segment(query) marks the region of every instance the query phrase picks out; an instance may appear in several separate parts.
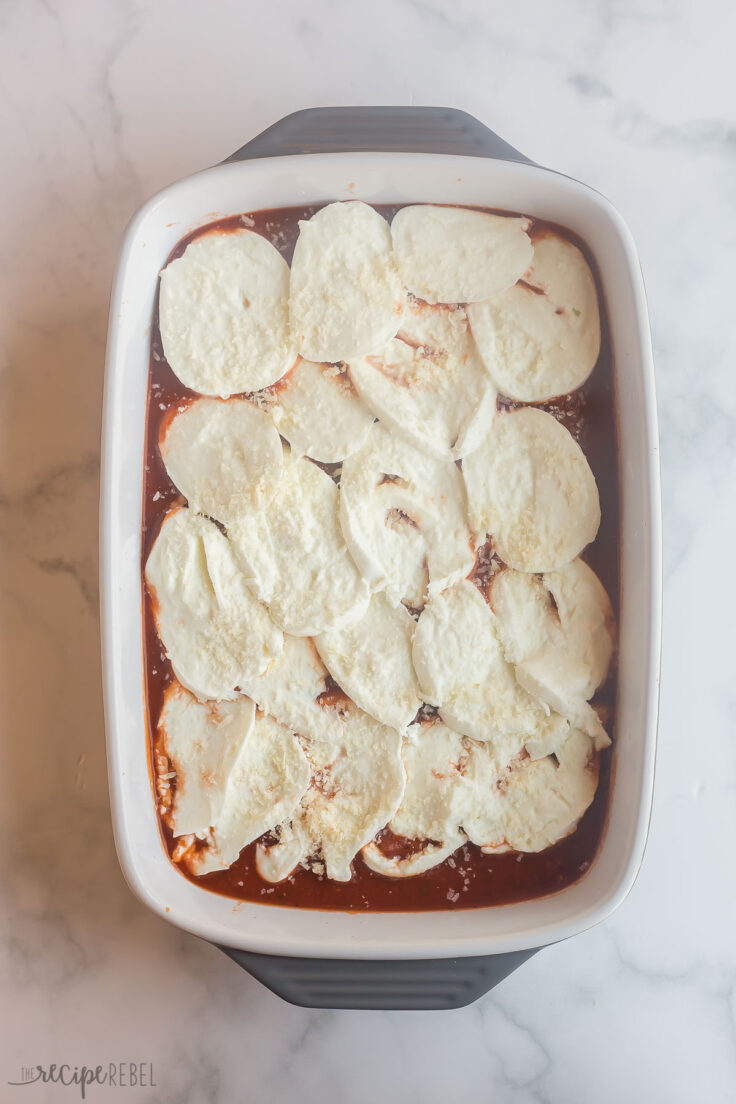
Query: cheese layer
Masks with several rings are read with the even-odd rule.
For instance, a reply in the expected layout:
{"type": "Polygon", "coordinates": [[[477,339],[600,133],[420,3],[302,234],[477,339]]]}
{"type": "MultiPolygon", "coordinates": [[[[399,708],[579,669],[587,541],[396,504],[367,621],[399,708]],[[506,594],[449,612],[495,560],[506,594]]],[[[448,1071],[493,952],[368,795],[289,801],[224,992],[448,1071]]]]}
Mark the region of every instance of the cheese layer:
{"type": "Polygon", "coordinates": [[[567,430],[551,415],[535,408],[521,408],[497,417],[481,446],[463,459],[463,470],[468,496],[470,525],[481,540],[487,534],[493,538],[498,555],[509,567],[533,573],[557,570],[570,562],[596,537],[600,521],[600,506],[596,482],[583,452],[567,430]]]}
{"type": "Polygon", "coordinates": [[[294,363],[295,351],[290,340],[288,315],[289,267],[274,246],[259,234],[245,229],[234,232],[209,232],[190,242],[183,255],[166,266],[160,275],[159,324],[164,353],[171,368],[185,386],[201,394],[225,397],[266,387],[278,380],[294,363]]]}
{"type": "Polygon", "coordinates": [[[404,302],[404,292],[395,264],[388,224],[373,208],[359,201],[330,203],[306,221],[300,222],[300,231],[293,256],[290,285],[290,312],[292,331],[299,353],[307,359],[322,362],[344,361],[366,353],[392,338],[398,330],[404,302]]]}
{"type": "Polygon", "coordinates": [[[423,606],[427,589],[431,593],[464,576],[472,568],[474,557],[466,517],[466,500],[460,471],[453,462],[433,459],[392,435],[379,424],[372,427],[364,446],[343,463],[340,493],[340,519],[345,540],[357,565],[372,588],[385,590],[392,605],[402,601],[415,608],[423,606]]]}
{"type": "Polygon", "coordinates": [[[244,510],[265,504],[272,498],[280,481],[283,464],[283,448],[277,431],[267,414],[244,399],[223,400],[205,398],[196,400],[173,418],[160,438],[159,448],[170,478],[187,499],[190,507],[224,523],[244,510]]]}
{"type": "Polygon", "coordinates": [[[469,305],[468,317],[479,352],[499,391],[510,398],[525,402],[541,402],[576,390],[588,379],[596,363],[600,348],[600,319],[595,283],[589,267],[580,250],[562,237],[549,233],[535,243],[533,261],[523,281],[483,302],[469,305]]]}
{"type": "Polygon", "coordinates": [[[495,414],[496,391],[477,353],[468,328],[465,312],[460,308],[433,307],[414,301],[405,310],[399,335],[383,348],[350,362],[350,376],[365,403],[385,425],[430,456],[451,460],[461,457],[481,442],[495,414]]]}
{"type": "Polygon", "coordinates": [[[263,509],[246,512],[228,525],[228,531],[243,569],[256,594],[267,604],[274,620],[288,633],[301,636],[314,635],[359,614],[367,606],[369,591],[349,553],[341,532],[338,509],[339,491],[330,477],[309,460],[286,455],[281,479],[274,497],[263,509]]]}
{"type": "Polygon", "coordinates": [[[303,455],[325,463],[337,462],[350,455],[359,448],[374,420],[373,415],[360,398],[347,374],[334,364],[320,364],[300,358],[294,368],[279,387],[271,414],[279,432],[290,443],[293,455],[303,455]]]}
{"type": "Polygon", "coordinates": [[[237,564],[229,541],[211,521],[184,508],[176,508],[167,514],[147,560],[145,574],[152,600],[157,629],[178,680],[201,699],[234,699],[239,685],[263,672],[283,648],[283,634],[250,590],[237,564]]]}
{"type": "Polygon", "coordinates": [[[402,605],[392,606],[385,596],[379,593],[373,596],[365,614],[357,620],[345,626],[327,631],[316,637],[314,643],[325,665],[336,682],[360,708],[384,724],[403,730],[411,723],[422,703],[411,656],[411,644],[416,623],[402,605]]]}
{"type": "Polygon", "coordinates": [[[532,260],[532,244],[526,232],[529,223],[526,219],[494,215],[465,208],[425,204],[401,208],[394,217],[391,230],[397,262],[402,279],[411,293],[429,303],[471,303],[486,299],[512,286],[526,271],[532,260]]]}

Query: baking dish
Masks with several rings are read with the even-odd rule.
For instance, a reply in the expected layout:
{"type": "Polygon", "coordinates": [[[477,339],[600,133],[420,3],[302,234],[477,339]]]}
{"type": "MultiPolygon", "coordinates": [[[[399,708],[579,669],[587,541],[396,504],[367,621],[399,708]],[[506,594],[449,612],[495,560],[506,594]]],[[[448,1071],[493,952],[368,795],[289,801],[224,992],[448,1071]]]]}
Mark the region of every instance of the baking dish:
{"type": "Polygon", "coordinates": [[[165,919],[222,947],[274,990],[295,1003],[336,1007],[452,1007],[472,1001],[538,948],[580,932],[608,916],[628,894],[641,863],[651,808],[657,716],[661,606],[660,508],[654,380],[644,289],[633,241],[621,217],[601,195],[573,180],[533,164],[470,116],[453,110],[426,108],[336,108],[299,112],[284,119],[219,165],[166,188],[137,212],[125,236],[112,296],[105,386],[101,520],[101,608],[109,778],[116,845],[125,877],[138,897],[165,919]],[[611,333],[619,425],[621,508],[621,578],[618,695],[614,749],[614,783],[606,832],[593,866],[581,880],[557,894],[512,905],[454,912],[361,914],[290,909],[231,900],[194,885],[174,868],[162,843],[151,786],[144,687],[140,569],[142,484],[150,329],[158,272],[174,244],[188,231],[215,218],[250,210],[356,197],[372,203],[445,202],[517,210],[566,226],[588,244],[600,269],[611,333]]]}

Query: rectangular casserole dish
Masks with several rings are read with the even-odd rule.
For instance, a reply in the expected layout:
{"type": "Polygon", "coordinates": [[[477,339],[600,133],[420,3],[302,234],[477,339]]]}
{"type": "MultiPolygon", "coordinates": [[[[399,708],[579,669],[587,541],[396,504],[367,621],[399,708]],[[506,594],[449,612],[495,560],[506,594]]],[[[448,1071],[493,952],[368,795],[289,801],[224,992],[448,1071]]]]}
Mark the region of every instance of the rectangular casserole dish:
{"type": "MultiPolygon", "coordinates": [[[[163,918],[230,951],[279,957],[261,962],[315,960],[410,963],[507,955],[501,977],[535,948],[574,935],[608,916],[629,893],[642,859],[651,807],[658,698],[661,572],[658,452],[653,370],[644,289],[634,244],[622,218],[602,196],[579,183],[528,161],[467,114],[441,109],[323,109],[289,116],[225,162],[166,188],[137,212],[125,235],[112,296],[105,388],[101,520],[101,605],[109,779],[116,846],[125,877],[138,897],[163,918]],[[142,492],[150,330],[158,273],[173,246],[185,233],[213,219],[256,209],[351,198],[373,203],[439,202],[515,210],[568,227],[588,244],[600,270],[610,328],[618,419],[621,536],[619,668],[612,792],[607,828],[595,862],[583,879],[557,894],[519,904],[453,912],[361,914],[299,910],[231,900],[194,885],[172,866],[161,839],[150,779],[143,662],[140,564],[142,492]]],[[[338,989],[287,994],[301,1003],[383,1007],[435,1007],[466,1002],[449,996],[398,999],[376,980],[369,997],[338,1000],[338,989]]],[[[340,972],[342,989],[352,975],[347,967],[340,972]]],[[[267,983],[283,991],[266,970],[260,970],[267,983]]],[[[244,963],[258,975],[255,957],[244,963]]]]}

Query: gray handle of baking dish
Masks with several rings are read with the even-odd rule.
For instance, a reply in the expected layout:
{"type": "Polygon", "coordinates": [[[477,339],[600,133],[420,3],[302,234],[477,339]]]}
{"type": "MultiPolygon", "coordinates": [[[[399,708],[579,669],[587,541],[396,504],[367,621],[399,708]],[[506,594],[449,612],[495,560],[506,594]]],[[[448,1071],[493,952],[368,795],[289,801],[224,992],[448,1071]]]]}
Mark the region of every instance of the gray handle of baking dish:
{"type": "Polygon", "coordinates": [[[456,108],[390,106],[386,107],[332,107],[305,109],[286,116],[232,154],[224,163],[268,157],[312,153],[343,152],[416,152],[467,155],[533,164],[531,161],[471,115],[456,108]]]}
{"type": "Polygon", "coordinates": [[[537,951],[529,950],[491,956],[430,960],[349,960],[296,958],[255,954],[221,946],[225,953],[270,990],[291,1004],[311,1008],[382,1010],[443,1010],[462,1007],[472,1003],[499,983],[537,951]]]}
{"type": "MultiPolygon", "coordinates": [[[[263,955],[222,947],[223,951],[275,994],[295,1005],[313,1008],[419,1010],[465,1007],[487,992],[536,952],[526,951],[492,956],[445,959],[395,961],[315,959],[263,955]]],[[[447,107],[334,107],[306,109],[285,117],[231,155],[226,162],[308,153],[347,152],[418,152],[476,156],[531,164],[530,160],[468,113],[447,107]]]]}

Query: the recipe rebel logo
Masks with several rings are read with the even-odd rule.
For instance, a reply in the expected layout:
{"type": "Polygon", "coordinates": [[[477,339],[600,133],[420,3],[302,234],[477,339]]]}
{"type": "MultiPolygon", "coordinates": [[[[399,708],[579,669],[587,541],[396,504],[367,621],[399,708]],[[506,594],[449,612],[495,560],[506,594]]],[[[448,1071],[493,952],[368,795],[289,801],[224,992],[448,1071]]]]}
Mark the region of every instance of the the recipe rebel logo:
{"type": "Polygon", "coordinates": [[[82,1100],[87,1099],[87,1090],[94,1085],[125,1089],[157,1088],[152,1062],[110,1062],[93,1066],[52,1063],[46,1066],[39,1064],[21,1067],[20,1079],[7,1081],[8,1086],[23,1087],[34,1084],[55,1085],[70,1088],[76,1087],[82,1100]]]}

